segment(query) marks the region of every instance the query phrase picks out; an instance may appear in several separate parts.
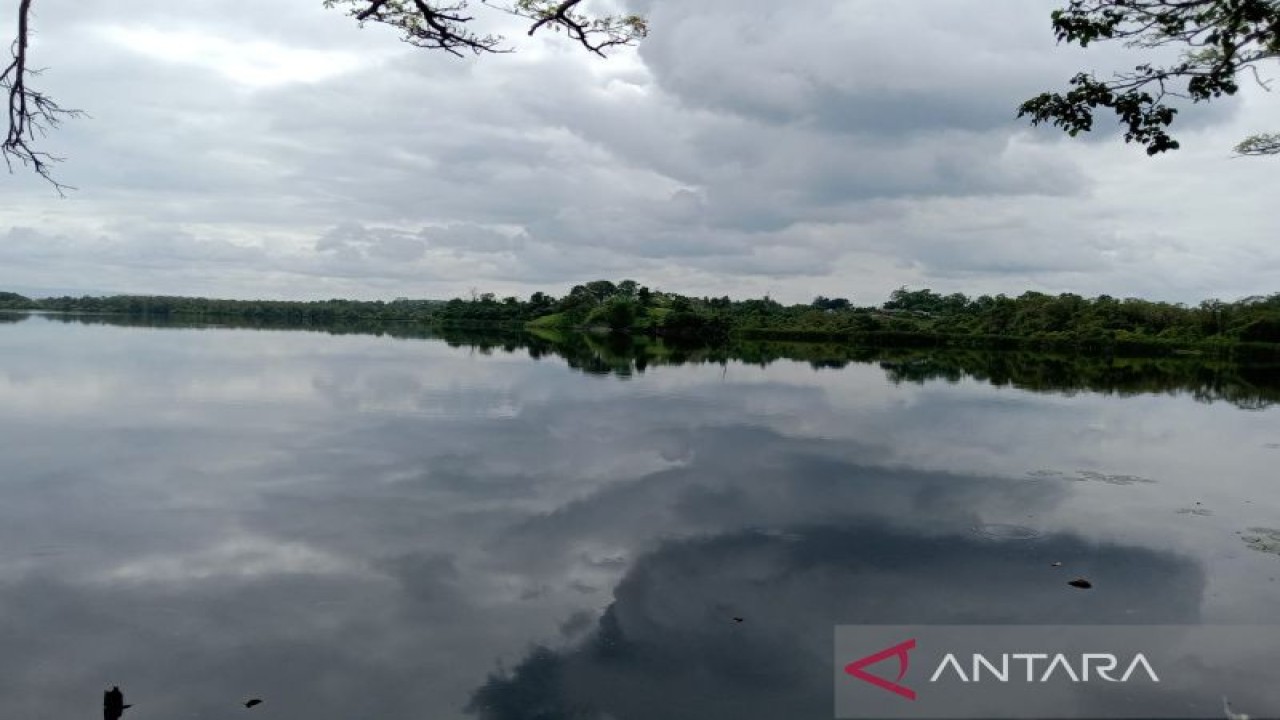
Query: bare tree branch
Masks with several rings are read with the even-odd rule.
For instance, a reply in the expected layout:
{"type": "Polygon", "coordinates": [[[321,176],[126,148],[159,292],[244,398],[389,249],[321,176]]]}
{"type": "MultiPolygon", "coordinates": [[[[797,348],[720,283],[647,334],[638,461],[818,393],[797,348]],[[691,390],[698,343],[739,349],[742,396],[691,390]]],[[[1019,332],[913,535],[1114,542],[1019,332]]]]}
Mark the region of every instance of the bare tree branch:
{"type": "Polygon", "coordinates": [[[47,95],[30,87],[27,80],[40,74],[28,65],[29,40],[32,31],[29,23],[32,0],[19,0],[17,34],[11,46],[11,60],[0,75],[0,89],[6,93],[8,102],[8,131],[0,149],[8,170],[13,173],[15,160],[52,184],[60,194],[71,188],[53,179],[51,165],[62,159],[34,148],[32,143],[45,136],[49,130],[57,127],[64,119],[85,116],[82,111],[64,108],[47,95]]]}

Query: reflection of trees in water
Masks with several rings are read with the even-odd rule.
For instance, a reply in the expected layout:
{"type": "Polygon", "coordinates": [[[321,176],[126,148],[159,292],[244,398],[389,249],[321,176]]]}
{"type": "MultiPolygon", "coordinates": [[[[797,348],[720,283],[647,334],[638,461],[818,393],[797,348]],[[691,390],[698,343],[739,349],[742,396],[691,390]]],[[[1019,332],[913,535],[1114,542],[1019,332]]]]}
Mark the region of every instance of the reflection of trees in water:
{"type": "MultiPolygon", "coordinates": [[[[467,347],[481,354],[526,352],[533,359],[557,357],[582,373],[625,378],[644,373],[651,366],[698,364],[728,365],[729,361],[764,367],[779,361],[806,362],[816,370],[840,369],[852,364],[878,364],[892,383],[958,382],[967,378],[994,385],[1038,392],[1070,393],[1085,391],[1128,396],[1150,394],[1189,394],[1202,403],[1225,401],[1244,409],[1264,409],[1280,401],[1280,374],[1275,363],[1251,363],[1192,356],[1153,358],[1127,358],[1099,355],[1063,355],[1010,350],[999,351],[909,347],[873,347],[834,343],[754,341],[734,341],[713,345],[619,334],[593,334],[454,329],[434,330],[409,324],[350,323],[308,324],[262,321],[229,323],[215,327],[272,330],[305,330],[338,335],[365,334],[406,339],[441,339],[453,347],[467,347]]],[[[120,315],[45,315],[49,320],[72,323],[157,327],[210,328],[209,324],[120,315]]],[[[0,313],[0,322],[19,322],[28,315],[0,313]]]]}
{"type": "Polygon", "coordinates": [[[973,352],[934,352],[909,357],[880,360],[880,364],[891,381],[920,383],[942,379],[954,382],[966,377],[998,386],[1009,386],[1039,392],[1071,392],[1081,390],[1122,395],[1189,393],[1200,402],[1226,401],[1246,409],[1264,408],[1280,400],[1280,381],[1274,366],[1192,359],[1144,359],[1046,355],[1014,352],[977,353],[973,352]]]}
{"type": "Polygon", "coordinates": [[[840,369],[852,364],[878,364],[892,383],[958,382],[967,378],[997,386],[1040,392],[1071,393],[1083,391],[1130,396],[1150,394],[1189,394],[1200,402],[1226,401],[1245,409],[1263,409],[1280,401],[1280,376],[1274,364],[1253,364],[1195,358],[1121,358],[1097,356],[1072,356],[1010,351],[964,351],[941,349],[875,348],[813,343],[740,342],[714,346],[675,344],[669,341],[621,336],[596,337],[578,335],[555,338],[530,338],[525,341],[531,356],[539,358],[554,354],[564,359],[570,367],[592,374],[611,374],[626,378],[655,365],[710,364],[724,365],[731,361],[761,366],[784,360],[806,362],[816,370],[840,369]]]}

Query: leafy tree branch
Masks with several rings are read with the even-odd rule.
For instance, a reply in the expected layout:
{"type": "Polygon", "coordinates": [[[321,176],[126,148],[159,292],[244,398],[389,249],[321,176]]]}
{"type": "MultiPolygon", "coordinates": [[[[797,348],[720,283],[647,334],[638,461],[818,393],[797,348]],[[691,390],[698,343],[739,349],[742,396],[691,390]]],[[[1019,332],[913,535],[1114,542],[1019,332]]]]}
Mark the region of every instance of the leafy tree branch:
{"type": "MultiPolygon", "coordinates": [[[[455,55],[511,52],[501,36],[475,34],[467,25],[475,19],[467,13],[469,1],[459,0],[446,4],[421,0],[324,0],[326,8],[345,6],[357,21],[381,23],[400,30],[404,41],[419,47],[444,50],[455,55]]],[[[647,24],[642,17],[631,15],[591,17],[578,10],[584,0],[517,0],[501,3],[490,0],[480,0],[481,5],[532,21],[528,32],[530,36],[543,29],[562,32],[591,52],[603,56],[606,49],[632,44],[647,35],[647,24]]]]}
{"type": "MultiPolygon", "coordinates": [[[[1178,111],[1165,102],[1170,98],[1184,98],[1198,104],[1238,93],[1242,76],[1248,76],[1269,90],[1269,84],[1260,73],[1259,67],[1280,57],[1280,3],[1276,0],[1072,0],[1068,6],[1051,14],[1057,40],[1085,47],[1094,42],[1119,41],[1130,47],[1149,49],[1172,47],[1182,49],[1178,60],[1169,64],[1144,63],[1104,81],[1087,72],[1073,76],[1065,93],[1043,93],[1022,103],[1018,117],[1029,117],[1033,125],[1051,124],[1074,136],[1092,130],[1097,110],[1112,110],[1125,129],[1125,141],[1143,144],[1149,156],[1179,148],[1179,142],[1168,133],[1178,111]]],[[[1278,154],[1280,146],[1275,135],[1258,135],[1239,144],[1236,151],[1246,155],[1278,154]]]]}

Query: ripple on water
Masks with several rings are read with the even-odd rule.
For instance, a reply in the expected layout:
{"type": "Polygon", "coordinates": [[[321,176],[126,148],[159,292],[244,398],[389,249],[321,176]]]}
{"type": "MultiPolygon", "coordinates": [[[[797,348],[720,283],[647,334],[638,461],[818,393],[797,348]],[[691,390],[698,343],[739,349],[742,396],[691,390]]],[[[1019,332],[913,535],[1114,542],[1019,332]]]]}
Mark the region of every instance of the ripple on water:
{"type": "Polygon", "coordinates": [[[1010,541],[1021,541],[1039,539],[1043,533],[1037,529],[1022,525],[1001,523],[982,523],[972,527],[972,532],[980,537],[991,540],[1010,541]]]}

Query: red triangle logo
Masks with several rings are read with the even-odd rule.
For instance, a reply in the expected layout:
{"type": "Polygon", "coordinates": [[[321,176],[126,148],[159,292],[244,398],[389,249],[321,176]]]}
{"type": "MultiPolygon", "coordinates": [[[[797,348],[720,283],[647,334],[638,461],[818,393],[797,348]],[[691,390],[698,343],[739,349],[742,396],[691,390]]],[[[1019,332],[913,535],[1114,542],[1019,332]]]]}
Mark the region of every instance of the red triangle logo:
{"type": "Polygon", "coordinates": [[[916,639],[911,639],[855,661],[845,666],[844,671],[849,675],[912,701],[916,700],[916,692],[900,683],[909,668],[909,652],[916,648],[916,639]],[[898,658],[898,671],[896,679],[892,681],[869,673],[864,669],[892,657],[898,658]]]}

